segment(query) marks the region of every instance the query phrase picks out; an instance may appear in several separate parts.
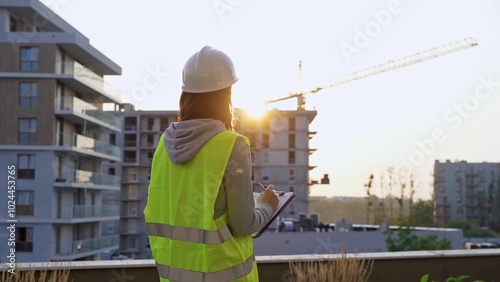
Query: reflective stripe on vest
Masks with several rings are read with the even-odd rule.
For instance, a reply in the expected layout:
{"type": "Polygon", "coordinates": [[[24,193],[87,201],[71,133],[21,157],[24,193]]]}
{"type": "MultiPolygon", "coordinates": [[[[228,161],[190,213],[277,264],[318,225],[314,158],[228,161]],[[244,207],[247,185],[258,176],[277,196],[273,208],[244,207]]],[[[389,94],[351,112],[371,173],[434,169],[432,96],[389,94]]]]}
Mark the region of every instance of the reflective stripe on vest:
{"type": "Polygon", "coordinates": [[[152,223],[147,223],[148,235],[151,236],[158,236],[168,238],[175,240],[187,241],[191,242],[215,245],[217,244],[221,244],[230,239],[233,236],[226,225],[215,231],[211,231],[199,229],[185,227],[173,226],[168,224],[152,223]]]}
{"type": "Polygon", "coordinates": [[[253,266],[255,259],[253,255],[242,263],[226,269],[217,272],[211,273],[206,273],[187,270],[170,267],[166,265],[157,264],[158,271],[161,278],[168,279],[172,281],[209,282],[232,281],[245,276],[252,271],[253,266]]]}

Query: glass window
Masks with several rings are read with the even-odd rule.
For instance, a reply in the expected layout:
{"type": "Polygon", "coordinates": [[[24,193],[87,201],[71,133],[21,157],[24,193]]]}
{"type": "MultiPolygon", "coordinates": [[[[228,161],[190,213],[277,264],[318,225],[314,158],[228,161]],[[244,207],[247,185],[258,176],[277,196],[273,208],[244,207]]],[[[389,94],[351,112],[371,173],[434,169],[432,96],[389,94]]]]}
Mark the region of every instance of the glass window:
{"type": "Polygon", "coordinates": [[[37,72],[39,68],[39,64],[38,60],[39,56],[39,51],[38,47],[22,47],[21,50],[21,61],[20,65],[21,71],[28,71],[37,72]]]}
{"type": "Polygon", "coordinates": [[[289,131],[295,131],[296,127],[296,122],[295,117],[289,117],[289,131]]]}
{"type": "Polygon", "coordinates": [[[265,148],[269,148],[269,134],[267,133],[263,133],[262,136],[262,147],[265,148]]]}
{"type": "Polygon", "coordinates": [[[16,251],[21,252],[33,252],[33,228],[31,227],[19,227],[21,228],[16,228],[16,251]]]}
{"type": "Polygon", "coordinates": [[[137,199],[138,195],[138,186],[136,185],[130,185],[128,188],[128,198],[131,199],[137,199]]]}
{"type": "Polygon", "coordinates": [[[289,169],[289,182],[295,182],[295,169],[289,169]]]}
{"type": "Polygon", "coordinates": [[[127,240],[127,245],[128,249],[136,249],[136,238],[134,237],[128,237],[127,240]]]}
{"type": "Polygon", "coordinates": [[[295,164],[295,151],[290,151],[289,154],[288,159],[288,163],[291,164],[295,164]]]}
{"type": "Polygon", "coordinates": [[[33,107],[37,105],[38,91],[38,83],[34,82],[21,82],[19,86],[19,106],[22,107],[33,107]]]}
{"type": "Polygon", "coordinates": [[[264,181],[268,181],[269,179],[269,173],[270,175],[269,169],[264,168],[263,170],[262,168],[262,180],[264,181]]]}
{"type": "Polygon", "coordinates": [[[289,134],[289,148],[295,148],[296,146],[295,142],[296,140],[296,135],[294,134],[289,134]]]}
{"type": "Polygon", "coordinates": [[[34,192],[32,191],[18,191],[17,194],[17,205],[16,212],[17,210],[17,215],[30,216],[34,215],[34,192]]]}
{"type": "Polygon", "coordinates": [[[36,141],[37,121],[35,118],[21,118],[18,120],[19,126],[19,133],[18,137],[19,139],[19,143],[24,144],[29,143],[33,143],[36,141]]]}
{"type": "Polygon", "coordinates": [[[19,154],[18,157],[18,178],[21,179],[34,179],[35,177],[35,155],[33,154],[19,154]]]}

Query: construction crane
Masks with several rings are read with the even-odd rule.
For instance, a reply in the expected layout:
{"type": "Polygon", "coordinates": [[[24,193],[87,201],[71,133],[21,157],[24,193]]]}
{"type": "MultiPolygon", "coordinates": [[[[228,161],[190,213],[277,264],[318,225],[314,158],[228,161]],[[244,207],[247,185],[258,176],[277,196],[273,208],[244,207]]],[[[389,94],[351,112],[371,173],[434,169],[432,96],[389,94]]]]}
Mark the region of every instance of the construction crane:
{"type": "MultiPolygon", "coordinates": [[[[329,83],[324,86],[315,88],[308,91],[296,93],[290,93],[288,96],[272,100],[265,101],[266,109],[269,104],[295,98],[297,98],[297,110],[305,110],[305,95],[317,93],[322,90],[367,77],[372,76],[407,66],[419,63],[439,57],[477,46],[478,44],[474,38],[469,37],[460,40],[407,56],[392,60],[348,74],[332,79],[329,83]]],[[[301,72],[301,62],[299,62],[299,72],[301,72]]]]}

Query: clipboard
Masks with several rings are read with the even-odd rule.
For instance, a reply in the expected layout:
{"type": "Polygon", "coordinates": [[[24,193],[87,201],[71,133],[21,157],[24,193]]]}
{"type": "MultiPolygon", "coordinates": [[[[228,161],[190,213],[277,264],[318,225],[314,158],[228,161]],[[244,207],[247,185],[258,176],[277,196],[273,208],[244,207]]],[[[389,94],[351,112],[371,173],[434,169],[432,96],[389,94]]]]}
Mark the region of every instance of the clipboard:
{"type": "MultiPolygon", "coordinates": [[[[252,238],[257,238],[261,236],[262,234],[281,213],[295,197],[297,195],[293,192],[285,192],[281,191],[281,192],[277,194],[279,201],[276,210],[269,221],[266,224],[261,230],[252,234],[252,238]]],[[[257,198],[259,197],[261,193],[258,193],[254,192],[254,199],[255,203],[257,202],[257,198]]]]}

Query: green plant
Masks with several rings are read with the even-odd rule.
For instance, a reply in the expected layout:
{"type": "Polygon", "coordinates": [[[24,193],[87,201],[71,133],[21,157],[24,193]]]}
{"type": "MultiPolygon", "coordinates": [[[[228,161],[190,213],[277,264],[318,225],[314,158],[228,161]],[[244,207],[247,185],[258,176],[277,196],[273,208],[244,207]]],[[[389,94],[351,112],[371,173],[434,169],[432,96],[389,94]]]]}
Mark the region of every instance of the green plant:
{"type": "MultiPolygon", "coordinates": [[[[445,280],[447,282],[465,282],[467,278],[468,279],[471,277],[467,275],[462,275],[458,277],[450,277],[445,280]]],[[[429,281],[429,274],[425,274],[420,280],[420,282],[438,282],[434,280],[429,281]]],[[[473,282],[484,282],[484,280],[476,280],[473,282]]]]}
{"type": "Polygon", "coordinates": [[[401,251],[431,250],[446,250],[451,249],[451,242],[447,239],[438,240],[438,237],[434,235],[429,235],[422,237],[420,237],[414,234],[409,226],[404,226],[398,231],[397,237],[393,237],[393,231],[388,230],[386,239],[387,249],[392,252],[401,251]]]}

